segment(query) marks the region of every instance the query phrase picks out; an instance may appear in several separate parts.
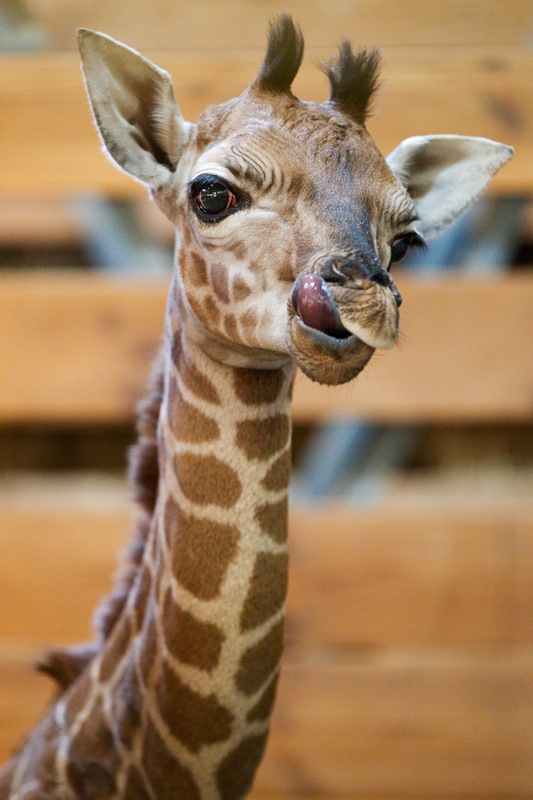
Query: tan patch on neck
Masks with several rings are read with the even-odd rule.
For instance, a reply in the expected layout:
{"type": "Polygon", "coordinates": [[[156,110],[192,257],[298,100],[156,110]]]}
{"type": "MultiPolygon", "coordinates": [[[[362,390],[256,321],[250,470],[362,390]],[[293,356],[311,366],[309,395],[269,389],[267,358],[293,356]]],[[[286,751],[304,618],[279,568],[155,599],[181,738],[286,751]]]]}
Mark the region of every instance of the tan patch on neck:
{"type": "Polygon", "coordinates": [[[245,420],[237,424],[236,444],[246,455],[249,460],[266,460],[285,447],[289,439],[290,431],[290,419],[283,413],[260,420],[245,420]]]}
{"type": "Polygon", "coordinates": [[[172,344],[171,355],[173,362],[180,374],[182,380],[186,387],[200,399],[216,405],[220,405],[220,399],[217,391],[211,381],[191,362],[187,360],[182,351],[179,340],[175,338],[172,344]]]}
{"type": "Polygon", "coordinates": [[[216,625],[199,620],[188,612],[180,608],[173,598],[170,588],[166,593],[163,612],[163,623],[165,630],[165,637],[167,646],[172,655],[180,661],[208,672],[212,671],[218,664],[224,638],[224,634],[216,625]]]}
{"type": "Polygon", "coordinates": [[[222,762],[217,772],[217,783],[222,800],[232,800],[245,797],[251,787],[255,773],[263,755],[266,746],[267,732],[244,739],[222,762]]]}
{"type": "Polygon", "coordinates": [[[253,722],[264,721],[269,718],[274,704],[279,676],[278,672],[269,683],[256,704],[249,712],[247,716],[247,721],[251,723],[253,722]]]}
{"type": "Polygon", "coordinates": [[[239,532],[235,527],[197,518],[181,511],[173,499],[169,497],[165,510],[165,527],[168,534],[173,555],[173,572],[177,581],[187,590],[200,599],[207,600],[213,599],[218,595],[229,565],[236,556],[239,532]]]}
{"type": "Polygon", "coordinates": [[[259,554],[256,558],[250,588],[243,607],[240,623],[243,632],[257,627],[267,621],[283,607],[287,592],[288,570],[288,553],[273,554],[265,552],[259,554]]]}
{"type": "Polygon", "coordinates": [[[261,484],[265,488],[272,491],[279,491],[287,488],[290,480],[291,458],[290,453],[287,449],[271,466],[261,484]]]}
{"type": "Polygon", "coordinates": [[[277,543],[283,543],[287,540],[288,517],[288,504],[287,497],[276,503],[268,503],[258,506],[255,513],[255,518],[259,523],[263,532],[272,538],[277,543]]]}
{"type": "Polygon", "coordinates": [[[187,800],[200,800],[200,793],[196,783],[190,771],[176,759],[168,749],[156,729],[149,716],[146,723],[146,731],[142,755],[142,761],[145,773],[152,790],[152,795],[158,798],[183,798],[187,800]]]}
{"type": "Polygon", "coordinates": [[[203,456],[190,453],[183,453],[175,456],[174,465],[176,476],[181,489],[186,497],[193,502],[202,505],[214,505],[224,509],[233,507],[241,495],[242,489],[241,483],[237,474],[230,466],[213,455],[203,456]]]}
{"type": "Polygon", "coordinates": [[[171,376],[169,383],[169,421],[172,432],[178,441],[197,443],[216,440],[220,435],[219,427],[216,421],[208,417],[184,399],[174,378],[171,376]]]}
{"type": "Polygon", "coordinates": [[[261,639],[257,643],[246,650],[242,656],[236,678],[237,688],[246,695],[251,695],[258,691],[277,668],[281,658],[283,648],[284,630],[283,621],[280,621],[261,639]]]}
{"type": "Polygon", "coordinates": [[[233,383],[236,394],[239,400],[247,405],[258,405],[274,402],[278,397],[282,389],[284,378],[283,374],[281,370],[266,370],[244,369],[233,369],[233,383]]]}
{"type": "Polygon", "coordinates": [[[226,740],[231,733],[233,716],[229,710],[221,705],[214,694],[203,696],[196,693],[183,683],[166,662],[163,661],[161,675],[157,687],[157,695],[160,713],[175,737],[191,751],[197,753],[203,746],[226,740]]]}

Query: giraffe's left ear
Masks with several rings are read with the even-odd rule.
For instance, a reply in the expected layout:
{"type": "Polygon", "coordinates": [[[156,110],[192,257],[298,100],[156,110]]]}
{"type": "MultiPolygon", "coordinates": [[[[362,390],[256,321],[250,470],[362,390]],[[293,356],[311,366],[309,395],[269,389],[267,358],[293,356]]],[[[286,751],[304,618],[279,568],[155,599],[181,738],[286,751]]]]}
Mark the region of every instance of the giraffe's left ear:
{"type": "Polygon", "coordinates": [[[106,150],[117,165],[138,180],[154,189],[165,184],[175,169],[190,135],[192,125],[183,120],[175,99],[170,75],[133,50],[105,35],[85,29],[79,29],[78,39],[85,82],[95,120],[106,150]]]}
{"type": "Polygon", "coordinates": [[[416,227],[424,238],[430,239],[452,224],[467,208],[486,187],[492,177],[512,156],[514,148],[487,139],[447,135],[415,137],[404,140],[387,158],[388,165],[413,197],[420,221],[416,227]]]}

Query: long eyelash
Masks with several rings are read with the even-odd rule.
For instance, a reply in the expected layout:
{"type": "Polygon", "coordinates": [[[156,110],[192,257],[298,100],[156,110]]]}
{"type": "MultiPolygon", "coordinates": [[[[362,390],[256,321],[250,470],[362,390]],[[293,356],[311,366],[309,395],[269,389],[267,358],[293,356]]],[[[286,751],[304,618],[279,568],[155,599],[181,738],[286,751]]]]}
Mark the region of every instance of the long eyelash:
{"type": "Polygon", "coordinates": [[[409,242],[410,248],[423,251],[427,250],[428,246],[426,242],[421,235],[415,232],[409,242]]]}

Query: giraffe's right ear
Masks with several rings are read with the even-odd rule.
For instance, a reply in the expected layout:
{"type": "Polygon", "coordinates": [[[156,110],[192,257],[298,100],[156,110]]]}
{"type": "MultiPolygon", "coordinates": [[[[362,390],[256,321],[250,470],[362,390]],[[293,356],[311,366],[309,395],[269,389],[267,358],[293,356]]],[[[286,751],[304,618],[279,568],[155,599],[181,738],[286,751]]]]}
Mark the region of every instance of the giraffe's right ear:
{"type": "Polygon", "coordinates": [[[192,125],[184,121],[176,103],[170,75],[133,50],[105,35],[85,29],[79,29],[78,39],[85,82],[95,120],[106,150],[117,165],[138,180],[154,189],[167,183],[175,169],[190,135],[192,125]]]}

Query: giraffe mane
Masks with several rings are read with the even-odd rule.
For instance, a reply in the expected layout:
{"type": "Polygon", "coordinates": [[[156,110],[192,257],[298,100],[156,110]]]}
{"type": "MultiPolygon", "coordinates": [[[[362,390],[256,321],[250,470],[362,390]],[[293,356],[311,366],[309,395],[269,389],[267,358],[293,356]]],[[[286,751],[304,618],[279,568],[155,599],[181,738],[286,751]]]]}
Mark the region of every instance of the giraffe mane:
{"type": "Polygon", "coordinates": [[[338,56],[329,63],[322,67],[330,82],[330,101],[344,113],[359,124],[364,125],[366,119],[371,112],[371,105],[380,83],[379,78],[379,72],[381,57],[377,49],[361,49],[354,53],[349,42],[345,40],[340,46],[338,56]]]}
{"type": "Polygon", "coordinates": [[[139,405],[137,417],[137,442],[129,452],[129,475],[133,498],[137,504],[138,510],[131,541],[124,555],[116,580],[116,587],[101,603],[95,615],[96,628],[100,638],[97,642],[65,649],[51,648],[35,663],[35,668],[53,678],[60,694],[70,686],[104,646],[121,614],[142,560],[156,502],[159,477],[159,468],[157,446],[157,427],[162,399],[164,378],[162,353],[160,353],[154,364],[146,395],[139,405]]]}

